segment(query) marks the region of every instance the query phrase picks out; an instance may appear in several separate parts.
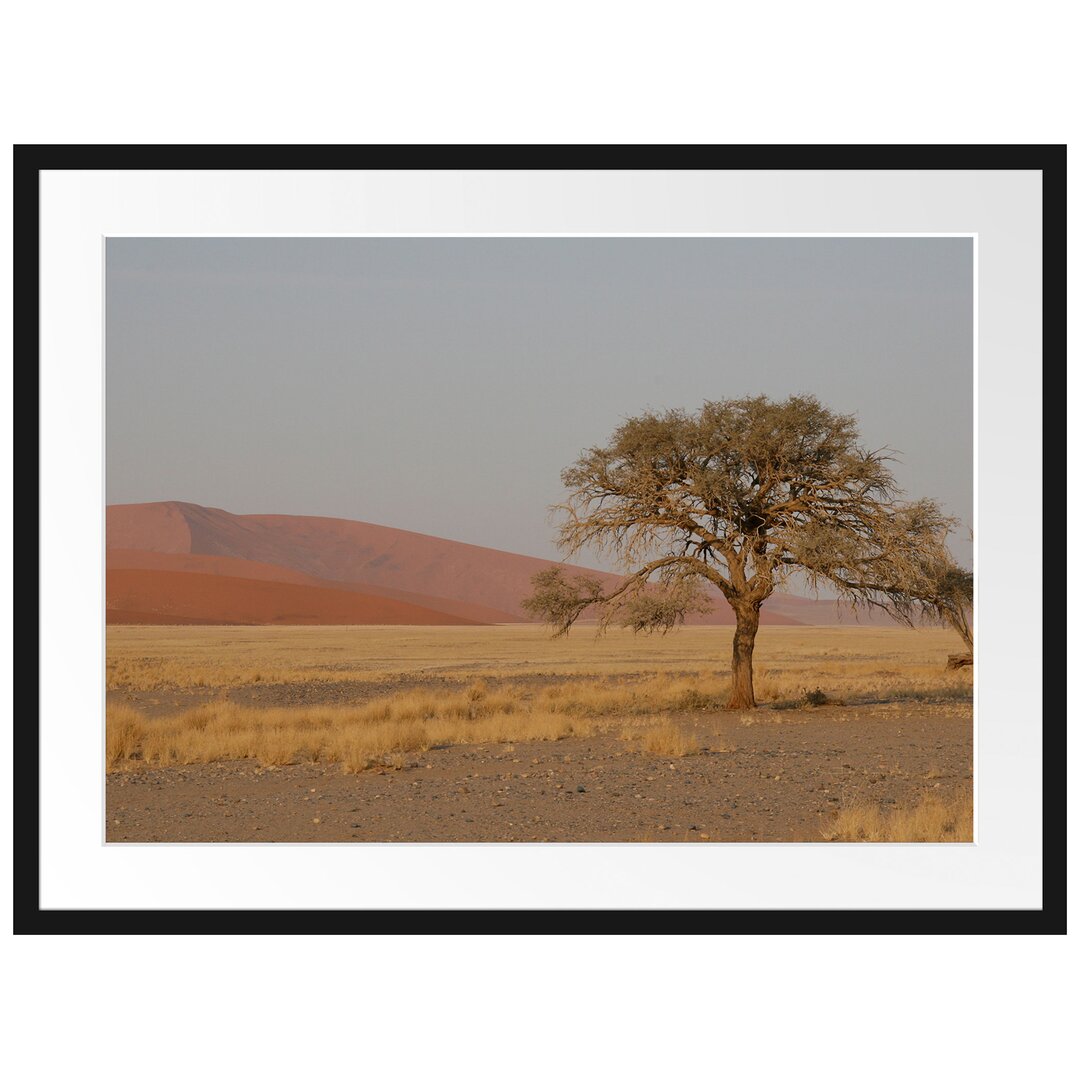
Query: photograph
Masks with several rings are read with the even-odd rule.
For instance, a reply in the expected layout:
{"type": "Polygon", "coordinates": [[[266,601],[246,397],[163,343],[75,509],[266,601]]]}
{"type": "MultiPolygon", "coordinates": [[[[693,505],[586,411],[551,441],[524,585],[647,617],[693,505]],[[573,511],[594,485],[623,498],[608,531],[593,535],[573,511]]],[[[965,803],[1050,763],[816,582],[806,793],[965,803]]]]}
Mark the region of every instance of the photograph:
{"type": "Polygon", "coordinates": [[[104,824],[105,844],[972,844],[975,838],[975,414],[976,237],[930,234],[114,236],[104,238],[104,732],[104,824]]]}

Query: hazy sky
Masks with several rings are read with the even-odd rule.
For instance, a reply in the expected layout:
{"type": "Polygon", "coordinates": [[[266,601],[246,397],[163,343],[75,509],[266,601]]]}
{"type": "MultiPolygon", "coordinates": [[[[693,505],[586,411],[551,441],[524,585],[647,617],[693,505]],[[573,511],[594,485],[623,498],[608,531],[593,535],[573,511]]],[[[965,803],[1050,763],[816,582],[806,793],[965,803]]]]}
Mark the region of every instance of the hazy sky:
{"type": "Polygon", "coordinates": [[[934,497],[965,523],[955,554],[970,565],[966,528],[972,522],[972,242],[965,239],[453,239],[237,239],[112,239],[107,242],[107,499],[111,503],[179,499],[242,513],[311,514],[362,520],[527,554],[557,558],[547,507],[564,496],[558,473],[585,447],[604,442],[621,420],[646,408],[697,407],[706,399],[813,392],[830,408],[857,414],[867,447],[892,446],[903,453],[894,473],[912,497],[934,497]]]}

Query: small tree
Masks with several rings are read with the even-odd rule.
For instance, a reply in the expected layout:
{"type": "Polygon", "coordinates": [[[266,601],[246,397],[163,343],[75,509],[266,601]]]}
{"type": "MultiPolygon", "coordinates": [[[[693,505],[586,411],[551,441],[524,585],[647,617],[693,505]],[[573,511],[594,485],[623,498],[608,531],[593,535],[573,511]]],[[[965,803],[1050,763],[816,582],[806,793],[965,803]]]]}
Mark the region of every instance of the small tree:
{"type": "Polygon", "coordinates": [[[702,589],[710,584],[719,589],[735,613],[729,708],[754,708],[752,656],[762,607],[777,586],[798,572],[813,586],[830,585],[849,603],[880,607],[905,623],[935,606],[925,589],[929,567],[954,566],[944,543],[952,522],[931,499],[905,503],[889,469],[890,452],[862,450],[854,417],[831,412],[811,396],[793,396],[780,403],[762,396],[705,403],[696,414],[680,410],[646,414],[624,421],[605,446],[588,449],[561,476],[569,492],[558,542],[569,557],[587,547],[615,557],[627,572],[622,582],[606,592],[600,580],[583,574],[570,578],[558,567],[534,576],[534,592],[523,604],[528,611],[549,621],[557,634],[566,633],[585,609],[596,607],[602,629],[613,622],[640,630],[670,630],[692,612],[710,607],[702,589]]]}
{"type": "Polygon", "coordinates": [[[941,621],[956,631],[964,642],[969,656],[974,654],[973,628],[970,619],[974,602],[974,574],[953,564],[946,567],[936,581],[938,599],[933,606],[941,621]]]}
{"type": "Polygon", "coordinates": [[[947,555],[928,564],[915,567],[913,577],[906,582],[907,593],[898,595],[885,607],[890,615],[912,626],[918,621],[935,621],[956,631],[964,643],[966,655],[959,654],[949,657],[949,667],[960,667],[972,664],[974,648],[971,614],[974,600],[974,574],[957,564],[947,555]]]}

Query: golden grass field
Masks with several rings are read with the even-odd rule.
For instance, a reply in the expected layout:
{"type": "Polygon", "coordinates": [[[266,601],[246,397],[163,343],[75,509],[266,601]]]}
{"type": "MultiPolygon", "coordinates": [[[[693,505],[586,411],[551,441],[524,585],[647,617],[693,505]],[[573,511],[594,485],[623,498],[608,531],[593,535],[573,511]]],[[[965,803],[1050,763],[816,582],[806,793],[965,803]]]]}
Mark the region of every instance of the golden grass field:
{"type": "MultiPolygon", "coordinates": [[[[478,677],[631,675],[673,673],[713,676],[727,673],[732,635],[731,627],[687,627],[667,635],[638,635],[616,628],[599,637],[588,625],[578,625],[564,638],[553,639],[545,628],[529,624],[482,627],[339,627],[109,626],[107,636],[106,682],[109,690],[147,690],[182,687],[224,689],[263,682],[283,683],[355,680],[378,682],[404,675],[424,677],[447,676],[466,682],[478,677]]],[[[762,627],[755,652],[755,678],[759,699],[773,690],[780,695],[816,680],[827,694],[952,692],[958,683],[943,672],[946,654],[957,651],[958,642],[951,630],[868,627],[762,627]]]]}

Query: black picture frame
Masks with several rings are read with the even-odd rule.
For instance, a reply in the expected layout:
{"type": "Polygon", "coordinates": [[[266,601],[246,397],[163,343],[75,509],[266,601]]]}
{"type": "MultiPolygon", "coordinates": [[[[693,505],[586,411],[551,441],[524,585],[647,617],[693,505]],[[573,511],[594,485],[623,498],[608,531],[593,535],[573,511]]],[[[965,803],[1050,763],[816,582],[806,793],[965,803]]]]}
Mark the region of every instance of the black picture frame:
{"type": "MultiPolygon", "coordinates": [[[[365,145],[19,145],[14,148],[14,385],[21,453],[15,496],[22,520],[35,525],[19,532],[15,549],[19,594],[32,566],[38,590],[34,604],[21,605],[15,670],[40,669],[38,634],[40,587],[37,526],[39,502],[39,181],[42,170],[756,170],[1037,170],[1042,176],[1043,428],[1065,430],[1064,365],[1045,360],[1064,356],[1066,337],[1066,148],[1062,145],[365,145]]],[[[26,722],[22,708],[13,726],[15,774],[13,918],[15,934],[335,934],[356,932],[602,934],[620,933],[917,934],[1063,934],[1066,929],[1066,733],[1064,723],[1047,727],[1044,719],[1064,707],[1065,634],[1049,617],[1044,580],[1043,635],[1042,908],[1038,910],[729,910],[362,910],[362,921],[353,910],[98,910],[42,909],[40,902],[39,709],[37,680],[30,691],[34,722],[26,722]]],[[[1057,455],[1048,455],[1043,444],[1043,487],[1060,489],[1065,469],[1057,455]]]]}

